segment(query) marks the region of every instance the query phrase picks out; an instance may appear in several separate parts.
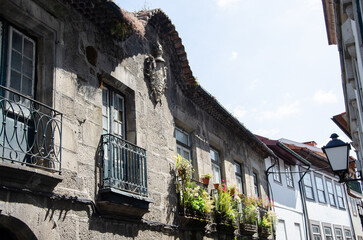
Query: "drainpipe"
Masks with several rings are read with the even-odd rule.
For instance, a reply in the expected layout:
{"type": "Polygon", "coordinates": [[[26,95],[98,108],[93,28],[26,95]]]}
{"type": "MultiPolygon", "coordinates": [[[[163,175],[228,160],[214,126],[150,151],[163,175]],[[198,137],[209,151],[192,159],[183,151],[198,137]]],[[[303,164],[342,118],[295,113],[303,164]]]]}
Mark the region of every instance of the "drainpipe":
{"type": "Polygon", "coordinates": [[[309,170],[311,166],[310,162],[309,162],[282,143],[281,142],[277,142],[278,147],[279,146],[291,154],[302,162],[306,165],[309,166],[300,178],[299,181],[298,181],[302,204],[305,227],[305,230],[306,240],[308,240],[311,238],[310,233],[310,227],[309,229],[310,224],[309,220],[308,215],[303,187],[302,181],[304,177],[309,170]]]}
{"type": "Polygon", "coordinates": [[[310,233],[309,228],[310,225],[308,215],[306,204],[305,193],[303,189],[302,181],[304,177],[311,167],[309,163],[308,167],[301,177],[299,181],[298,181],[301,198],[302,203],[303,213],[305,225],[305,231],[306,239],[308,240],[309,238],[310,233]]]}

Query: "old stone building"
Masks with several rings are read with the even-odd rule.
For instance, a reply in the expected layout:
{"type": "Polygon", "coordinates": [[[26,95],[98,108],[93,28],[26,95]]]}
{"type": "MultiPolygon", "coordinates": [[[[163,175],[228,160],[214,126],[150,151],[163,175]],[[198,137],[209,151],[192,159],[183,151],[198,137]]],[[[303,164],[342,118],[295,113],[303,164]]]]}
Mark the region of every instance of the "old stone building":
{"type": "MultiPolygon", "coordinates": [[[[182,226],[178,210],[178,198],[175,187],[175,157],[178,153],[192,162],[195,170],[193,177],[198,182],[202,174],[213,173],[213,183],[226,178],[230,185],[237,184],[245,194],[267,197],[268,189],[264,167],[264,158],[274,154],[219,104],[214,97],[204,90],[193,77],[181,39],[167,15],[160,10],[145,11],[133,14],[123,11],[111,1],[101,0],[0,0],[0,39],[1,113],[2,123],[0,127],[0,235],[8,239],[145,239],[232,238],[233,234],[216,231],[212,225],[200,229],[182,226]]],[[[212,190],[212,184],[208,185],[208,191],[212,190]]]]}

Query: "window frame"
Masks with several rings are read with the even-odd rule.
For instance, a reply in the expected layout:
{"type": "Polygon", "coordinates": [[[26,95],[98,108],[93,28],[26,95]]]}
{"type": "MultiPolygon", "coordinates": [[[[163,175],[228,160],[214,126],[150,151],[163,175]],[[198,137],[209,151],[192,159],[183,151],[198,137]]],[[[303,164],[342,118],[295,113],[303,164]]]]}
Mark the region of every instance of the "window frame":
{"type": "Polygon", "coordinates": [[[211,146],[210,147],[210,155],[212,171],[213,176],[212,177],[212,182],[215,183],[222,183],[222,174],[221,157],[220,152],[215,148],[211,146]],[[219,175],[220,176],[219,179],[216,179],[215,169],[218,169],[219,175]],[[212,151],[215,156],[218,156],[218,158],[217,160],[212,158],[212,151]]]}
{"type": "Polygon", "coordinates": [[[337,198],[337,206],[341,209],[345,209],[344,196],[343,190],[341,185],[335,182],[335,187],[337,198]],[[341,199],[342,203],[343,206],[340,205],[339,199],[341,199]],[[340,197],[339,194],[338,188],[339,188],[341,195],[340,197]]]}
{"type": "Polygon", "coordinates": [[[35,39],[34,39],[29,35],[18,29],[9,24],[7,28],[8,34],[7,44],[5,44],[6,50],[4,47],[4,51],[8,51],[6,56],[8,56],[4,60],[4,65],[6,61],[6,73],[5,86],[15,91],[33,99],[35,99],[36,72],[36,58],[37,54],[36,47],[37,43],[35,39]],[[32,74],[31,79],[31,86],[30,95],[25,92],[23,88],[24,81],[22,80],[25,78],[25,74],[23,70],[24,63],[23,62],[24,58],[26,59],[30,59],[29,57],[25,56],[24,51],[24,46],[25,40],[32,43],[32,55],[33,55],[31,60],[32,66],[31,65],[32,70],[32,74]],[[21,54],[21,70],[19,71],[12,67],[13,52],[16,52],[17,54],[21,54]],[[16,89],[11,86],[11,72],[13,71],[20,75],[19,85],[20,89],[16,89]],[[21,53],[13,47],[13,43],[14,33],[21,36],[21,43],[22,51],[21,53]]]}
{"type": "Polygon", "coordinates": [[[319,239],[315,237],[319,237],[321,239],[319,240],[323,240],[322,237],[321,228],[320,230],[320,225],[318,224],[311,224],[311,227],[313,238],[315,240],[319,239]],[[315,229],[319,230],[317,231],[319,232],[314,232],[314,231],[314,227],[318,227],[316,228],[315,229]]]}
{"type": "Polygon", "coordinates": [[[326,194],[324,183],[324,179],[322,175],[318,174],[315,173],[314,176],[315,185],[316,189],[316,193],[318,202],[321,203],[325,204],[327,203],[326,194]],[[319,189],[318,185],[318,181],[317,181],[318,179],[321,180],[321,185],[323,189],[319,189]],[[319,192],[320,193],[322,193],[323,198],[324,196],[323,202],[320,198],[319,192]]]}
{"type": "Polygon", "coordinates": [[[179,153],[178,150],[179,147],[182,154],[185,150],[185,152],[188,152],[188,156],[189,155],[187,160],[191,162],[192,162],[192,155],[190,134],[186,131],[179,127],[175,127],[174,133],[176,141],[177,153],[183,157],[184,158],[185,158],[184,155],[179,153]],[[177,134],[177,132],[181,132],[179,133],[186,135],[187,139],[187,143],[184,143],[178,139],[177,134]]]}
{"type": "Polygon", "coordinates": [[[325,180],[327,191],[329,203],[332,206],[337,207],[337,202],[336,195],[334,191],[335,185],[333,180],[331,179],[326,178],[325,180]],[[328,183],[332,184],[331,185],[331,188],[332,192],[329,192],[329,188],[328,183]],[[332,197],[334,201],[334,203],[332,203],[331,198],[332,197]]]}
{"type": "Polygon", "coordinates": [[[291,168],[292,166],[288,164],[286,164],[285,162],[284,167],[286,178],[286,183],[289,188],[294,188],[294,181],[291,168]],[[288,183],[291,182],[291,184],[288,183]]]}
{"type": "Polygon", "coordinates": [[[351,206],[353,215],[356,216],[358,215],[358,211],[356,201],[356,199],[348,196],[348,198],[350,201],[351,206]]]}
{"type": "MultiPolygon", "coordinates": [[[[111,134],[121,138],[121,139],[126,140],[126,104],[125,99],[126,99],[124,95],[116,89],[104,84],[102,90],[102,109],[104,106],[104,99],[103,97],[104,91],[107,91],[107,115],[108,113],[107,120],[107,133],[102,132],[104,133],[102,134],[111,134]],[[122,110],[122,135],[121,135],[114,133],[114,112],[113,112],[115,108],[115,97],[121,98],[123,103],[122,110]]],[[[103,122],[102,120],[102,128],[104,132],[104,122],[103,122]]],[[[104,116],[104,114],[102,110],[102,119],[104,116]]]]}
{"type": "Polygon", "coordinates": [[[255,197],[260,197],[260,193],[259,184],[258,174],[255,172],[254,171],[252,175],[253,176],[254,190],[254,194],[257,196],[255,197]],[[257,191],[257,195],[256,193],[257,191]]]}
{"type": "Polygon", "coordinates": [[[303,179],[304,192],[305,196],[308,200],[315,201],[315,196],[313,186],[312,178],[310,173],[308,173],[310,172],[306,173],[303,179]],[[306,193],[306,188],[312,189],[311,190],[312,197],[308,197],[306,193]],[[305,180],[306,180],[306,176],[309,176],[311,186],[306,185],[305,180]]]}
{"type": "Polygon", "coordinates": [[[334,227],[335,239],[338,240],[343,240],[343,232],[342,228],[338,227],[334,227]],[[340,235],[337,234],[337,230],[341,231],[340,232],[340,235]],[[337,238],[340,237],[340,239],[337,238]]]}
{"type": "Polygon", "coordinates": [[[279,158],[275,158],[275,164],[273,166],[273,178],[274,182],[281,184],[282,183],[281,179],[280,166],[280,162],[279,158]]]}
{"type": "Polygon", "coordinates": [[[350,229],[346,228],[343,229],[344,235],[344,239],[347,240],[352,240],[353,239],[352,232],[350,229]],[[348,232],[350,236],[347,236],[347,232],[348,232]]]}
{"type": "Polygon", "coordinates": [[[243,173],[242,164],[236,161],[234,161],[235,173],[236,180],[237,184],[236,186],[238,187],[238,178],[239,178],[241,182],[240,185],[241,185],[239,189],[237,188],[240,192],[240,193],[244,193],[244,184],[243,173]],[[240,173],[237,172],[237,169],[241,170],[240,171],[240,173]]]}
{"type": "Polygon", "coordinates": [[[333,237],[333,231],[331,227],[332,226],[323,225],[323,231],[325,240],[331,240],[335,239],[333,237]],[[330,235],[327,234],[326,229],[329,229],[330,231],[330,235]]]}

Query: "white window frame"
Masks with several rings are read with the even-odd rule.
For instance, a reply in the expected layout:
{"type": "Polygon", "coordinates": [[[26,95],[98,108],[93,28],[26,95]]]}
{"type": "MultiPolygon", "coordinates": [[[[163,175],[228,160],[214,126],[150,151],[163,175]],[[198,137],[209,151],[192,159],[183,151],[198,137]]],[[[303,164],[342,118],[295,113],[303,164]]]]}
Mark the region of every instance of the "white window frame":
{"type": "Polygon", "coordinates": [[[334,229],[335,235],[335,239],[338,240],[343,240],[343,232],[341,228],[335,227],[334,229]],[[340,231],[340,233],[337,232],[340,231]]]}
{"type": "Polygon", "coordinates": [[[238,189],[240,193],[244,193],[244,189],[243,182],[244,184],[243,178],[242,165],[238,162],[235,161],[234,164],[235,170],[235,174],[237,185],[237,189],[238,189]],[[238,171],[239,168],[239,173],[238,171]]]}
{"type": "Polygon", "coordinates": [[[357,216],[358,212],[357,208],[356,199],[352,198],[353,197],[348,197],[350,200],[352,211],[353,215],[356,216],[357,216]]]}
{"type": "Polygon", "coordinates": [[[275,163],[273,167],[273,180],[276,182],[281,183],[280,167],[280,162],[278,158],[276,158],[275,161],[275,163]]]}
{"type": "Polygon", "coordinates": [[[286,183],[288,187],[293,188],[294,188],[293,176],[292,173],[291,169],[291,165],[285,164],[284,164],[286,179],[286,183]]]}
{"type": "Polygon", "coordinates": [[[345,240],[352,240],[353,239],[351,230],[349,229],[344,228],[344,230],[345,240]]]}
{"type": "Polygon", "coordinates": [[[334,191],[334,185],[335,185],[331,179],[326,179],[326,185],[328,197],[330,205],[336,207],[337,205],[336,197],[334,191]],[[330,183],[331,185],[331,190],[330,192],[329,185],[330,183]],[[335,202],[332,202],[332,198],[333,200],[335,202]]]}
{"type": "MultiPolygon", "coordinates": [[[[9,26],[9,34],[8,47],[7,68],[6,86],[14,90],[15,91],[27,96],[31,98],[34,98],[35,75],[36,47],[36,42],[25,34],[23,33],[11,26],[9,26]],[[12,56],[12,49],[13,51],[12,45],[13,33],[15,32],[22,36],[22,52],[17,52],[21,55],[22,59],[25,58],[29,59],[28,57],[24,56],[24,38],[33,44],[33,59],[31,59],[32,63],[32,67],[31,86],[31,95],[26,94],[23,90],[23,80],[25,73],[24,75],[23,69],[19,72],[18,70],[14,69],[13,70],[11,66],[12,56]],[[11,71],[17,72],[21,76],[20,83],[20,89],[15,89],[11,88],[10,83],[11,71]]],[[[16,51],[15,48],[14,51],[16,51]]]]}
{"type": "Polygon", "coordinates": [[[323,203],[327,203],[326,198],[324,182],[324,179],[322,175],[315,174],[314,177],[316,187],[317,197],[318,202],[323,203]],[[320,187],[319,189],[318,181],[321,181],[321,185],[322,189],[320,187]],[[323,199],[320,198],[322,197],[323,199]],[[320,195],[321,194],[323,195],[320,195]]]}
{"type": "Polygon", "coordinates": [[[191,153],[190,138],[190,134],[185,131],[177,127],[175,129],[175,134],[177,149],[177,153],[183,157],[184,158],[190,161],[192,160],[191,157],[191,153]],[[186,136],[187,140],[187,142],[183,142],[182,140],[178,138],[178,133],[182,134],[182,135],[186,136]],[[186,155],[183,153],[187,153],[188,156],[184,156],[186,155]]]}
{"type": "Polygon", "coordinates": [[[102,117],[106,119],[107,119],[107,126],[104,125],[104,122],[102,122],[102,127],[105,135],[106,133],[110,134],[115,135],[125,140],[126,140],[126,134],[125,130],[126,126],[125,103],[125,99],[123,96],[113,89],[109,87],[103,86],[102,97],[102,117]],[[120,99],[122,99],[122,110],[121,108],[122,113],[121,115],[122,119],[121,123],[118,123],[119,121],[114,120],[114,111],[116,111],[115,104],[115,99],[116,97],[120,99]],[[116,128],[115,126],[116,124],[120,124],[121,126],[121,133],[117,132],[114,132],[116,128]],[[107,92],[106,102],[105,102],[103,97],[105,92],[106,94],[107,92]]]}
{"type": "Polygon", "coordinates": [[[221,171],[221,164],[220,155],[219,151],[212,147],[210,147],[210,153],[211,163],[213,175],[213,183],[221,183],[222,178],[221,171]],[[212,155],[217,156],[217,159],[213,159],[212,155]],[[216,176],[219,175],[219,177],[216,176]]]}
{"type": "Polygon", "coordinates": [[[335,187],[337,198],[337,206],[342,209],[345,209],[345,205],[344,200],[343,190],[341,185],[337,183],[335,183],[335,187]]]}
{"type": "Polygon", "coordinates": [[[312,224],[311,228],[312,226],[312,230],[313,238],[315,240],[322,240],[321,230],[319,225],[315,224],[312,224]],[[318,231],[313,231],[316,230],[318,231]]]}
{"type": "Polygon", "coordinates": [[[329,226],[323,226],[324,232],[325,240],[333,240],[333,235],[332,228],[329,226]],[[326,233],[328,232],[325,230],[329,229],[330,233],[326,233]]]}
{"type": "Polygon", "coordinates": [[[314,196],[314,192],[312,178],[310,173],[306,173],[303,179],[304,179],[303,182],[305,195],[307,199],[311,200],[315,200],[314,196]],[[306,191],[307,187],[309,189],[311,189],[311,194],[312,194],[311,198],[309,195],[308,197],[306,191]],[[312,185],[307,185],[306,178],[308,176],[310,180],[310,184],[312,185]]]}

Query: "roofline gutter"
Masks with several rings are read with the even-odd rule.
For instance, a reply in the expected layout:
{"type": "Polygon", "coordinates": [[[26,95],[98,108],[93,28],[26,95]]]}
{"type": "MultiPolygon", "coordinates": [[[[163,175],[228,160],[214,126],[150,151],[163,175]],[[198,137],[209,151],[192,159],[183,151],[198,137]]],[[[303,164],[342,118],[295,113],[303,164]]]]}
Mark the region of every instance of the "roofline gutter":
{"type": "Polygon", "coordinates": [[[293,151],[285,145],[282,143],[278,141],[277,144],[277,145],[285,150],[301,161],[303,163],[308,166],[308,167],[304,173],[303,173],[298,182],[299,186],[300,193],[302,204],[303,212],[305,227],[305,235],[307,240],[309,240],[309,238],[311,238],[309,229],[310,223],[307,210],[305,195],[303,188],[303,186],[302,181],[304,177],[310,169],[311,167],[311,163],[302,157],[298,154],[293,151]]]}

